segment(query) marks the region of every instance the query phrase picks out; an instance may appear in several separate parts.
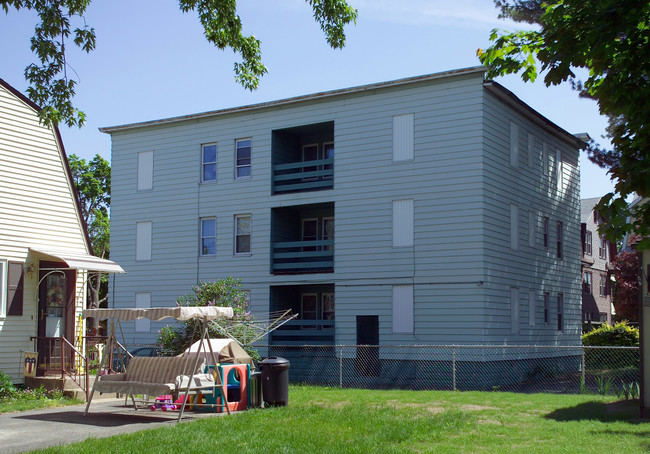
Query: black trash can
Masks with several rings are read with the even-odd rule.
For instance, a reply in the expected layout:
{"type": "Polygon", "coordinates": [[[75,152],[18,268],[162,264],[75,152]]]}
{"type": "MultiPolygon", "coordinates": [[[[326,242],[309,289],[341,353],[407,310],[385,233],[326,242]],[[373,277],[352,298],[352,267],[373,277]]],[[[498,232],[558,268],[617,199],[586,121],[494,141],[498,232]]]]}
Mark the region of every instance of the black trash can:
{"type": "Polygon", "coordinates": [[[288,395],[289,373],[290,362],[284,358],[278,357],[270,357],[261,361],[259,364],[262,376],[262,394],[265,405],[274,406],[284,406],[288,405],[288,395]]]}

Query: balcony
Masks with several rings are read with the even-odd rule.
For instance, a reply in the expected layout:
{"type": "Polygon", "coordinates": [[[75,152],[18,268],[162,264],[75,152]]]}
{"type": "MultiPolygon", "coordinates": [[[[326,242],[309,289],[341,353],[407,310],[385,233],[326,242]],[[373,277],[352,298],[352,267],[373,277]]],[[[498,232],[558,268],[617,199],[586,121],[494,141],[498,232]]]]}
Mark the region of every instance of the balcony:
{"type": "Polygon", "coordinates": [[[279,285],[271,287],[271,297],[270,308],[271,312],[290,310],[299,317],[283,325],[270,335],[270,343],[277,345],[333,345],[335,337],[335,284],[325,283],[323,284],[293,285],[279,285]]]}
{"type": "Polygon", "coordinates": [[[300,126],[272,131],[272,195],[332,189],[334,185],[334,122],[300,126]]]}
{"type": "Polygon", "coordinates": [[[270,261],[272,274],[286,274],[325,273],[334,271],[334,205],[331,201],[326,203],[301,205],[288,207],[280,207],[272,209],[271,224],[271,248],[270,261]]]}
{"type": "Polygon", "coordinates": [[[292,192],[298,192],[333,188],[333,177],[334,173],[333,168],[334,158],[316,160],[283,164],[273,166],[273,194],[292,192]]]}

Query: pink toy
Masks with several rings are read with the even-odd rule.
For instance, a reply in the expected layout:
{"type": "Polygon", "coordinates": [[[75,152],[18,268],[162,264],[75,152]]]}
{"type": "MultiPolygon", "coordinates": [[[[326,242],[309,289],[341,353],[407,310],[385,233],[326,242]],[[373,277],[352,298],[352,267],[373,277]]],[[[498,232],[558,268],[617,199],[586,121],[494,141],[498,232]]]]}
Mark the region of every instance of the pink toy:
{"type": "Polygon", "coordinates": [[[171,395],[161,395],[156,398],[153,406],[152,404],[149,410],[154,411],[159,407],[162,411],[175,410],[177,409],[177,406],[173,403],[171,395]]]}

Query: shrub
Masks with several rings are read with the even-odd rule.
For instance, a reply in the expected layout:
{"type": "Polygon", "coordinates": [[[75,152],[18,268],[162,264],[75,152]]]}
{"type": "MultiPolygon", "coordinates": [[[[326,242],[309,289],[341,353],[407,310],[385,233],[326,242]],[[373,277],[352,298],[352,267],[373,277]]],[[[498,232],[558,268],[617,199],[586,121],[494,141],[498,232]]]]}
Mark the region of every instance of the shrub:
{"type": "MultiPolygon", "coordinates": [[[[233,320],[237,322],[253,322],[253,318],[248,308],[246,294],[241,288],[241,280],[230,277],[209,283],[202,283],[192,288],[192,293],[179,297],[176,302],[180,306],[225,306],[233,308],[234,315],[233,320]]],[[[196,320],[188,320],[173,326],[167,326],[161,329],[158,334],[158,344],[161,348],[162,356],[174,356],[180,354],[192,344],[200,339],[201,333],[201,322],[196,320]]],[[[248,354],[255,360],[260,358],[256,350],[247,344],[251,334],[242,329],[234,332],[234,337],[241,343],[248,354]]],[[[224,338],[215,323],[210,323],[208,328],[209,338],[224,338]]]]}
{"type": "Polygon", "coordinates": [[[1,371],[0,372],[0,398],[7,398],[13,397],[17,394],[17,389],[8,375],[1,371]]]}
{"type": "Polygon", "coordinates": [[[639,329],[628,325],[626,321],[621,321],[614,325],[604,324],[602,326],[587,333],[582,336],[582,344],[588,346],[639,346],[639,329]]]}
{"type": "MultiPolygon", "coordinates": [[[[639,345],[639,332],[638,328],[629,326],[625,320],[612,325],[605,324],[598,328],[583,335],[582,342],[584,346],[634,347],[639,345]]],[[[608,349],[587,349],[585,353],[586,367],[589,369],[613,369],[638,368],[639,364],[639,356],[638,351],[630,350],[619,350],[615,351],[608,349]]]]}

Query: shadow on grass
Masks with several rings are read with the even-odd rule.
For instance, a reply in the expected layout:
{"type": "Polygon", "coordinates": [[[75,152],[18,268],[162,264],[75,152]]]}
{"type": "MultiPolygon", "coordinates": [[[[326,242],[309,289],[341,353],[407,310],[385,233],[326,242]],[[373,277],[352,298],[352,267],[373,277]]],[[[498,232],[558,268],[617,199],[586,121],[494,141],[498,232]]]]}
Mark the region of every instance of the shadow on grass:
{"type": "Polygon", "coordinates": [[[644,423],[649,421],[640,419],[639,410],[639,400],[627,400],[608,403],[595,401],[587,402],[571,407],[558,409],[545,416],[545,418],[560,421],[569,421],[592,420],[607,422],[619,421],[634,424],[644,423]]]}

